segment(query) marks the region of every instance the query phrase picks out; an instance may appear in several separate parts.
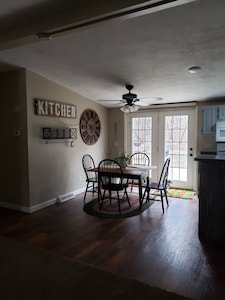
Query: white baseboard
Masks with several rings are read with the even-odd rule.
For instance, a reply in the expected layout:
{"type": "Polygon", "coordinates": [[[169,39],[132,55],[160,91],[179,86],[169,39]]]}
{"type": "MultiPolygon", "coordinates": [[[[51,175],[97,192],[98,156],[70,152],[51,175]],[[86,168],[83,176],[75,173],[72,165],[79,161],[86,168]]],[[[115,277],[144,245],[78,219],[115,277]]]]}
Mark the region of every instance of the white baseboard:
{"type": "Polygon", "coordinates": [[[20,211],[24,212],[29,213],[29,207],[23,206],[21,206],[16,204],[5,202],[0,202],[0,207],[1,207],[14,210],[20,211]]]}
{"type": "Polygon", "coordinates": [[[68,193],[67,194],[58,196],[57,197],[46,201],[36,205],[30,206],[23,206],[16,204],[5,202],[0,202],[0,207],[16,210],[27,213],[32,213],[44,208],[49,207],[47,206],[53,205],[59,202],[59,199],[60,196],[62,200],[63,198],[63,201],[60,201],[61,202],[67,201],[71,199],[77,197],[75,196],[85,191],[85,188],[82,188],[68,193]],[[66,195],[73,195],[73,197],[68,197],[67,199],[66,195]],[[64,199],[63,196],[64,196],[66,197],[64,199]]]}

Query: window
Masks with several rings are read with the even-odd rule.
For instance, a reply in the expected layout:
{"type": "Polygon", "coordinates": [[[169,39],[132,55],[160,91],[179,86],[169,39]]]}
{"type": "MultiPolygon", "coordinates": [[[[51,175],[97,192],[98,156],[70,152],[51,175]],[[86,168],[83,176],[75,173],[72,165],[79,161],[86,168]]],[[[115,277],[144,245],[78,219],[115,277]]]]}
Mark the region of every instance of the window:
{"type": "Polygon", "coordinates": [[[152,146],[152,117],[139,117],[137,118],[132,118],[132,149],[131,153],[139,152],[143,152],[147,154],[150,158],[151,160],[152,146]]]}

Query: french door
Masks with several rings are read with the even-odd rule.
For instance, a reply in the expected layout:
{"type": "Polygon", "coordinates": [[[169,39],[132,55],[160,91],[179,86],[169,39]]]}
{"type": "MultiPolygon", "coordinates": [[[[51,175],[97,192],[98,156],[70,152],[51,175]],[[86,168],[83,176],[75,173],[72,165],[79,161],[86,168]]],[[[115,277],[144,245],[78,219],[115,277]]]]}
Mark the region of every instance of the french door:
{"type": "Polygon", "coordinates": [[[158,180],[164,162],[167,157],[171,158],[169,173],[169,179],[171,182],[171,186],[181,188],[186,188],[190,189],[194,188],[196,179],[194,165],[194,156],[196,147],[197,127],[195,115],[195,108],[190,107],[190,108],[171,110],[167,109],[158,111],[155,110],[146,112],[139,112],[130,114],[128,122],[129,133],[128,136],[128,151],[132,153],[140,151],[148,154],[151,160],[151,164],[157,166],[156,170],[152,171],[151,176],[152,180],[158,180]]]}

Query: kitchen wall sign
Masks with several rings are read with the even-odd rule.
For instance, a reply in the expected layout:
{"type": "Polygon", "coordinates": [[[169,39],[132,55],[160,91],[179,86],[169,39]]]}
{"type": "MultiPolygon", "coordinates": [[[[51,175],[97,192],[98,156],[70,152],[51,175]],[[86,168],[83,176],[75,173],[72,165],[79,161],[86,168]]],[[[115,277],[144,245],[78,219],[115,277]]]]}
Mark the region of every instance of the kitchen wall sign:
{"type": "Polygon", "coordinates": [[[41,99],[36,98],[35,101],[35,115],[46,116],[60,117],[69,118],[76,118],[77,116],[77,109],[75,105],[52,101],[41,99]]]}

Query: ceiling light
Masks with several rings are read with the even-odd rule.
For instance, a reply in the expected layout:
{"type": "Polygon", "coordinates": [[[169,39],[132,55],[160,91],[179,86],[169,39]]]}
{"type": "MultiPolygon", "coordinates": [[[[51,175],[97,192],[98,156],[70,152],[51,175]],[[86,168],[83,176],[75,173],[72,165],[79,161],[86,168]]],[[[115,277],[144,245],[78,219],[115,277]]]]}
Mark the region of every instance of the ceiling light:
{"type": "Polygon", "coordinates": [[[201,69],[201,67],[199,66],[193,66],[188,68],[188,72],[194,74],[192,73],[196,73],[200,71],[201,69]]]}
{"type": "Polygon", "coordinates": [[[139,107],[140,106],[134,105],[136,104],[130,105],[126,104],[126,105],[120,108],[121,111],[125,113],[135,112],[138,111],[139,107]]]}

